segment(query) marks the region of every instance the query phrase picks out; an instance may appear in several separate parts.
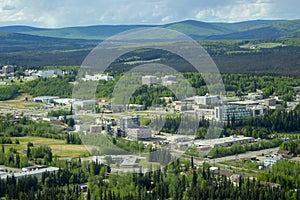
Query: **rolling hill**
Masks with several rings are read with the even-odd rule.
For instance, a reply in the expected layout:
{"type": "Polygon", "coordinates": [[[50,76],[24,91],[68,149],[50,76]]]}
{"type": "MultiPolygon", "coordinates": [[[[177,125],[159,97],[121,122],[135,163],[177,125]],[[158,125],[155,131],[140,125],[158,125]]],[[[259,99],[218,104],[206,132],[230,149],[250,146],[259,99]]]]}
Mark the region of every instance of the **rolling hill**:
{"type": "MultiPolygon", "coordinates": [[[[202,45],[210,54],[218,66],[221,72],[226,73],[232,73],[295,74],[300,75],[300,66],[299,62],[300,48],[300,20],[258,20],[235,23],[209,23],[191,20],[156,26],[152,25],[104,25],[80,27],[71,27],[50,29],[25,26],[12,26],[0,27],[0,64],[4,64],[9,63],[18,65],[29,66],[66,65],[80,65],[87,54],[102,40],[108,37],[124,31],[136,28],[151,27],[159,27],[173,29],[184,33],[195,39],[200,40],[202,45]],[[240,46],[255,45],[257,43],[265,44],[260,46],[268,46],[268,41],[276,44],[276,46],[268,49],[255,49],[255,50],[240,48],[240,46]],[[296,38],[294,39],[281,39],[283,38],[296,38]],[[251,39],[256,40],[249,43],[251,39]]],[[[158,58],[162,56],[158,53],[146,52],[142,55],[148,57],[151,55],[158,58]]],[[[180,63],[178,59],[173,56],[167,57],[175,64],[180,63]]],[[[125,63],[120,62],[115,65],[120,69],[126,67],[125,63]]],[[[180,67],[185,70],[185,65],[183,62],[180,67]]]]}
{"type": "Polygon", "coordinates": [[[7,32],[28,34],[32,35],[52,37],[74,39],[86,39],[101,40],[124,31],[137,28],[150,27],[159,27],[172,29],[186,34],[195,39],[249,39],[272,38],[299,37],[300,25],[300,20],[258,20],[233,23],[210,23],[191,20],[184,21],[161,25],[98,25],[92,26],[70,27],[49,29],[24,26],[12,26],[0,27],[0,32],[7,32]]]}

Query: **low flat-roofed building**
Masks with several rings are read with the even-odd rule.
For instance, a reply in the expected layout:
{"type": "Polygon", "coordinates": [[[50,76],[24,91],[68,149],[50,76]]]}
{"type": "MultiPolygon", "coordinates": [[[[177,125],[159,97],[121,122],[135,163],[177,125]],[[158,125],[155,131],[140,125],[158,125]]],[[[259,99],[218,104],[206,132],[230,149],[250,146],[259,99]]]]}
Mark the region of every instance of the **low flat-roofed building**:
{"type": "Polygon", "coordinates": [[[49,116],[47,117],[43,117],[42,120],[44,121],[48,121],[48,122],[57,120],[58,118],[57,117],[49,116]]]}
{"type": "Polygon", "coordinates": [[[72,105],[75,107],[77,106],[81,107],[88,106],[93,105],[91,106],[96,105],[96,101],[94,100],[77,100],[75,101],[74,101],[72,105]]]}
{"type": "Polygon", "coordinates": [[[0,85],[8,85],[8,83],[3,81],[2,82],[1,80],[0,85]]]}
{"type": "Polygon", "coordinates": [[[131,168],[138,167],[137,158],[138,157],[133,156],[131,157],[124,157],[123,161],[120,165],[121,167],[128,168],[128,167],[131,168]]]}
{"type": "Polygon", "coordinates": [[[252,93],[248,93],[247,98],[247,99],[252,100],[262,100],[263,99],[263,95],[262,94],[252,93]]]}
{"type": "Polygon", "coordinates": [[[274,155],[268,158],[263,161],[264,162],[264,166],[268,168],[270,168],[278,161],[283,159],[281,155],[274,155]]]}
{"type": "Polygon", "coordinates": [[[58,99],[54,99],[54,103],[62,105],[71,105],[75,100],[76,99],[68,98],[56,98],[58,99]]]}
{"type": "Polygon", "coordinates": [[[190,103],[179,101],[174,101],[173,104],[175,110],[180,111],[192,110],[192,103],[190,103]]]}
{"type": "Polygon", "coordinates": [[[114,77],[107,74],[101,74],[87,75],[86,73],[85,78],[82,78],[82,80],[87,81],[93,81],[106,80],[104,81],[114,80],[114,77]]]}
{"type": "Polygon", "coordinates": [[[60,169],[56,167],[45,167],[43,168],[33,170],[21,171],[13,173],[9,173],[3,174],[0,176],[0,179],[7,179],[5,178],[14,176],[17,180],[27,176],[37,177],[37,178],[41,177],[42,174],[46,172],[53,173],[55,173],[60,169]]]}
{"type": "Polygon", "coordinates": [[[32,101],[36,102],[48,104],[50,103],[54,103],[55,99],[59,99],[59,97],[57,96],[39,96],[32,99],[34,100],[32,101]]]}
{"type": "Polygon", "coordinates": [[[90,125],[90,133],[102,133],[102,132],[104,129],[105,128],[101,125],[90,125]]]}
{"type": "Polygon", "coordinates": [[[63,76],[63,72],[61,70],[55,69],[57,70],[40,70],[32,76],[43,78],[52,78],[61,77],[63,76]]]}
{"type": "Polygon", "coordinates": [[[78,116],[76,115],[62,115],[64,116],[59,116],[58,119],[61,120],[65,120],[66,119],[67,120],[73,118],[71,119],[77,120],[78,118],[78,116]]]}
{"type": "Polygon", "coordinates": [[[212,147],[212,148],[220,146],[230,146],[237,143],[240,144],[242,144],[254,142],[254,138],[250,137],[248,137],[237,135],[239,136],[234,136],[219,138],[210,139],[196,140],[194,141],[194,145],[199,146],[206,146],[208,145],[212,147]]]}
{"type": "Polygon", "coordinates": [[[184,113],[190,116],[192,116],[200,118],[204,117],[204,119],[210,120],[214,118],[214,109],[195,109],[193,110],[185,111],[184,113]]]}
{"type": "Polygon", "coordinates": [[[246,106],[251,106],[258,105],[259,103],[259,101],[251,100],[246,100],[244,101],[228,101],[228,103],[226,104],[231,105],[246,106]]]}

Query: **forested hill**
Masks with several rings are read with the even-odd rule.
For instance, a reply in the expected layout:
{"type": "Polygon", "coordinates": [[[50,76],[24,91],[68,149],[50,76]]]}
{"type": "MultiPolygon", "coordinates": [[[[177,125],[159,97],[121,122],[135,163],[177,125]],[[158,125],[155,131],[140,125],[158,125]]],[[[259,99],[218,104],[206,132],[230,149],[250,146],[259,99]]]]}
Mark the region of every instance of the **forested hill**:
{"type": "MultiPolygon", "coordinates": [[[[299,61],[300,53],[300,20],[260,20],[235,23],[209,23],[190,20],[185,21],[156,26],[180,31],[198,40],[213,58],[222,73],[244,73],[300,75],[300,65],[299,61]]],[[[53,29],[24,26],[12,26],[0,27],[0,66],[8,63],[20,66],[34,66],[65,65],[80,65],[88,53],[105,38],[120,32],[135,28],[148,27],[155,27],[152,25],[101,25],[97,26],[57,28],[53,29]]],[[[141,51],[139,55],[135,56],[139,62],[134,62],[137,60],[130,60],[130,65],[127,58],[119,59],[116,65],[117,69],[125,70],[136,65],[134,64],[145,61],[158,60],[169,65],[177,65],[179,71],[187,71],[188,69],[185,62],[180,61],[176,56],[168,54],[163,56],[160,51],[155,52],[141,51]]]]}
{"type": "Polygon", "coordinates": [[[51,29],[47,28],[40,28],[25,26],[12,26],[0,27],[0,32],[23,33],[33,35],[74,39],[95,39],[102,40],[108,38],[108,37],[124,31],[137,28],[150,27],[159,27],[172,29],[186,34],[195,39],[251,39],[274,38],[294,38],[300,36],[300,20],[258,20],[233,23],[211,23],[191,20],[184,21],[161,25],[105,25],[83,26],[74,27],[54,28],[51,29]]]}

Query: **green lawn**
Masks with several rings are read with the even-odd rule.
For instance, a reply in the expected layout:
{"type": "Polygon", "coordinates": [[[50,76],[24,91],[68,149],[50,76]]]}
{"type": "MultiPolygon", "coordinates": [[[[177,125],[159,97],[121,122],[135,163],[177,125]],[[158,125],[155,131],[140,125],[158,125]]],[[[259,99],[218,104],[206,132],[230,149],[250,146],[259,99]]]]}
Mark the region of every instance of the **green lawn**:
{"type": "Polygon", "coordinates": [[[45,104],[37,103],[32,101],[33,98],[29,95],[23,94],[22,95],[17,97],[17,98],[11,100],[1,101],[0,102],[0,106],[15,108],[22,108],[20,109],[29,108],[34,108],[43,106],[45,104]],[[28,98],[29,101],[25,101],[25,97],[29,97],[28,98]]]}
{"type": "Polygon", "coordinates": [[[90,155],[90,151],[92,147],[88,147],[84,145],[80,145],[66,144],[66,141],[46,138],[36,137],[27,136],[25,137],[11,137],[14,143],[17,138],[20,142],[20,144],[6,144],[4,145],[5,149],[5,151],[9,151],[9,148],[14,147],[19,153],[24,154],[24,150],[27,149],[27,144],[28,142],[32,142],[35,146],[39,146],[48,145],[52,150],[53,155],[59,156],[57,157],[60,158],[76,158],[80,157],[89,156],[90,155]]]}

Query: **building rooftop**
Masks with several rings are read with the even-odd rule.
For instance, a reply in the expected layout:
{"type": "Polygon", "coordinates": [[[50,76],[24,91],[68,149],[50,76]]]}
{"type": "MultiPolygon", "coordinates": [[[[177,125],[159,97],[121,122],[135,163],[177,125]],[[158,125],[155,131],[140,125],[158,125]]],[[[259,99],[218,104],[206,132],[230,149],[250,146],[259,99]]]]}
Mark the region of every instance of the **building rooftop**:
{"type": "Polygon", "coordinates": [[[216,146],[220,146],[226,144],[235,143],[239,142],[242,143],[244,141],[251,141],[255,139],[251,137],[240,136],[240,135],[238,136],[233,136],[221,138],[208,139],[200,140],[195,140],[194,144],[197,146],[200,146],[209,145],[213,147],[216,146]]]}

